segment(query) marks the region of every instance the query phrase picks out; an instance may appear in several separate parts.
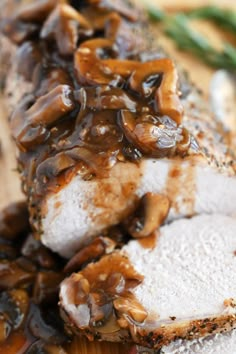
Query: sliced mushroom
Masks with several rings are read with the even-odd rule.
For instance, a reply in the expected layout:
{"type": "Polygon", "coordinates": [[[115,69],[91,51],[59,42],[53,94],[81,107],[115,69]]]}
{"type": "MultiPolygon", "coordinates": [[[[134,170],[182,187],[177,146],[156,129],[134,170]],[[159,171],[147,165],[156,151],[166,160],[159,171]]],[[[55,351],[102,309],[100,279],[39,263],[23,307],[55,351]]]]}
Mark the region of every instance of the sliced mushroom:
{"type": "Polygon", "coordinates": [[[96,327],[96,331],[99,333],[104,334],[111,334],[119,331],[120,330],[120,326],[116,318],[116,315],[115,317],[113,313],[108,319],[106,319],[105,323],[103,323],[100,327],[96,327]]]}
{"type": "Polygon", "coordinates": [[[0,243],[0,260],[6,259],[8,260],[12,260],[16,258],[18,254],[18,250],[15,248],[7,244],[4,244],[0,243]]]}
{"type": "Polygon", "coordinates": [[[41,143],[46,139],[49,134],[48,130],[46,128],[55,122],[67,113],[71,112],[75,108],[72,98],[72,93],[71,88],[67,85],[59,85],[47,94],[41,97],[32,105],[35,99],[32,95],[26,97],[13,114],[11,120],[11,125],[13,136],[20,148],[26,149],[32,149],[36,145],[41,143]]]}
{"type": "Polygon", "coordinates": [[[38,272],[35,280],[33,292],[33,297],[36,304],[48,304],[52,303],[56,301],[58,297],[59,284],[60,284],[64,277],[63,274],[51,271],[40,271],[42,272],[38,272]]]}
{"type": "Polygon", "coordinates": [[[94,31],[104,31],[105,29],[105,38],[116,40],[116,36],[118,31],[120,27],[124,22],[119,14],[116,12],[107,11],[105,8],[99,8],[101,7],[96,8],[96,11],[94,11],[94,8],[90,6],[83,9],[83,13],[84,15],[92,25],[94,31]]]}
{"type": "Polygon", "coordinates": [[[97,237],[92,243],[85,247],[76,254],[75,255],[67,264],[64,269],[65,274],[66,273],[70,273],[77,270],[78,271],[83,264],[89,263],[94,260],[96,260],[102,256],[102,255],[111,253],[114,249],[116,245],[116,243],[112,240],[108,238],[104,237],[97,237]]]}
{"type": "Polygon", "coordinates": [[[115,251],[108,255],[104,256],[100,261],[89,265],[80,272],[73,274],[62,282],[60,293],[60,302],[63,318],[68,321],[71,329],[76,331],[76,327],[83,329],[88,329],[92,333],[114,333],[120,329],[118,322],[121,316],[124,320],[127,316],[139,321],[142,321],[146,315],[144,314],[145,310],[142,310],[137,301],[133,300],[133,307],[131,306],[132,300],[132,296],[130,290],[135,287],[142,281],[143,277],[135,271],[127,259],[115,251]],[[115,312],[114,302],[119,309],[115,312]],[[135,308],[139,310],[135,315],[135,308]],[[123,302],[125,306],[118,305],[123,302]]]}
{"type": "Polygon", "coordinates": [[[113,110],[128,109],[126,110],[136,111],[138,104],[136,100],[119,88],[110,87],[106,85],[105,86],[101,86],[93,88],[82,88],[75,93],[76,99],[80,102],[83,107],[85,106],[90,108],[94,110],[102,110],[106,109],[113,110]]]}
{"type": "MultiPolygon", "coordinates": [[[[77,75],[79,82],[86,84],[93,84],[109,85],[112,80],[114,76],[114,72],[107,66],[103,66],[103,61],[99,57],[99,53],[101,56],[102,50],[109,48],[109,51],[115,53],[117,49],[115,46],[113,41],[108,39],[99,38],[97,39],[92,39],[88,41],[83,42],[77,50],[74,55],[74,63],[77,75]]],[[[117,67],[121,64],[117,62],[117,67]]],[[[120,66],[123,68],[123,65],[120,66]]]]}
{"type": "Polygon", "coordinates": [[[12,354],[21,353],[25,353],[29,343],[26,335],[23,330],[19,330],[21,331],[12,332],[9,336],[4,342],[0,344],[0,352],[3,353],[12,354]]]}
{"type": "Polygon", "coordinates": [[[13,43],[18,44],[22,44],[25,40],[29,39],[34,35],[36,34],[39,29],[37,25],[35,24],[30,23],[26,23],[19,21],[14,18],[12,19],[1,19],[0,26],[0,32],[1,32],[7,36],[13,43]]]}
{"type": "Polygon", "coordinates": [[[39,97],[44,95],[48,93],[52,90],[61,85],[67,85],[72,88],[73,88],[73,84],[69,74],[66,70],[65,68],[51,68],[45,72],[43,68],[41,68],[41,70],[38,74],[38,78],[37,76],[35,81],[36,92],[36,96],[39,97]]]}
{"type": "Polygon", "coordinates": [[[58,3],[63,3],[67,1],[65,0],[39,0],[35,1],[32,1],[27,4],[24,3],[18,10],[17,13],[16,17],[19,19],[23,21],[30,22],[40,22],[46,19],[46,18],[53,9],[58,3]]]}
{"type": "Polygon", "coordinates": [[[143,153],[155,157],[164,157],[173,155],[176,153],[178,144],[183,139],[182,132],[182,128],[175,124],[171,127],[165,125],[164,121],[150,114],[146,114],[134,113],[130,111],[126,110],[122,110],[120,117],[120,124],[125,135],[128,140],[143,153]]]}
{"type": "Polygon", "coordinates": [[[133,217],[129,218],[125,223],[129,233],[135,238],[140,238],[150,236],[153,232],[159,228],[166,218],[168,214],[170,206],[169,200],[166,196],[152,193],[146,193],[140,202],[138,209],[133,217]]]}
{"type": "Polygon", "coordinates": [[[74,108],[74,104],[72,98],[72,92],[71,88],[67,85],[59,85],[49,93],[39,98],[34,105],[27,110],[26,114],[26,118],[31,124],[35,125],[39,124],[47,126],[57,121],[60,117],[69,112],[74,108]]]}
{"type": "Polygon", "coordinates": [[[24,233],[25,233],[29,232],[30,228],[29,223],[29,216],[28,212],[27,203],[24,201],[20,201],[11,204],[3,209],[0,213],[0,237],[11,240],[16,238],[24,233]]]}
{"type": "Polygon", "coordinates": [[[122,20],[120,16],[115,12],[108,15],[103,26],[104,29],[105,27],[106,36],[104,36],[115,41],[116,40],[119,29],[122,24],[122,20]]]}
{"type": "Polygon", "coordinates": [[[126,281],[124,277],[121,273],[117,272],[113,272],[110,276],[109,275],[106,281],[107,282],[106,287],[107,287],[107,291],[110,293],[120,294],[124,292],[126,285],[126,281]]]}
{"type": "MultiPolygon", "coordinates": [[[[104,176],[107,170],[111,168],[115,164],[116,160],[116,155],[109,152],[106,154],[98,154],[97,152],[102,151],[102,148],[109,148],[112,144],[115,139],[119,142],[123,135],[117,126],[102,125],[93,127],[94,139],[93,144],[88,144],[88,148],[80,147],[74,148],[68,151],[67,150],[67,154],[78,163],[78,161],[82,161],[81,170],[77,172],[85,179],[89,178],[95,174],[100,176],[104,176]],[[101,141],[100,150],[98,149],[100,140],[101,141]],[[94,153],[94,146],[95,148],[97,154],[94,153]],[[102,145],[102,138],[105,141],[102,145]],[[104,130],[106,134],[102,134],[104,130]],[[112,128],[114,128],[112,132],[112,128]]],[[[86,140],[85,145],[86,147],[86,140]]]]}
{"type": "Polygon", "coordinates": [[[109,319],[112,314],[113,310],[112,302],[111,301],[103,292],[95,291],[90,293],[88,296],[87,302],[90,310],[90,325],[94,326],[95,327],[102,327],[105,322],[109,319]]]}
{"type": "Polygon", "coordinates": [[[39,183],[46,184],[52,177],[56,177],[60,175],[61,173],[74,166],[75,166],[76,162],[73,158],[72,158],[65,152],[61,152],[54,156],[47,159],[39,165],[36,171],[37,178],[39,182],[39,183]]]}
{"type": "Polygon", "coordinates": [[[8,337],[13,330],[16,330],[22,327],[23,323],[25,323],[27,314],[29,309],[29,298],[25,290],[16,289],[6,292],[2,292],[0,296],[0,315],[2,320],[1,324],[1,328],[5,333],[1,332],[1,337],[5,336],[4,340],[8,337]]]}
{"type": "Polygon", "coordinates": [[[162,115],[167,115],[180,124],[182,119],[183,113],[183,107],[179,98],[178,93],[178,73],[173,61],[171,59],[165,58],[140,64],[136,71],[134,71],[131,77],[130,81],[130,85],[132,89],[138,92],[142,92],[145,96],[145,91],[142,85],[146,79],[156,74],[162,74],[162,78],[160,86],[157,89],[155,93],[155,97],[157,104],[158,109],[162,115]]]}
{"type": "Polygon", "coordinates": [[[124,314],[130,316],[136,322],[142,323],[147,318],[148,314],[147,312],[140,303],[136,300],[134,296],[130,293],[131,294],[125,294],[125,296],[124,297],[120,297],[114,300],[113,303],[114,307],[118,313],[118,317],[123,317],[124,314]]]}
{"type": "Polygon", "coordinates": [[[126,17],[127,17],[127,19],[131,21],[135,21],[140,17],[140,13],[137,8],[130,5],[127,1],[121,0],[89,0],[90,5],[95,5],[109,10],[113,10],[117,12],[126,17]]]}
{"type": "Polygon", "coordinates": [[[1,343],[5,341],[9,335],[11,331],[11,327],[9,323],[3,319],[0,318],[0,346],[1,344],[1,343]]]}
{"type": "Polygon", "coordinates": [[[9,262],[5,260],[1,261],[0,262],[0,290],[12,289],[18,286],[26,286],[31,285],[35,278],[35,273],[33,272],[27,271],[23,269],[15,261],[13,262],[9,262]]]}
{"type": "Polygon", "coordinates": [[[16,58],[17,66],[17,72],[24,77],[25,80],[30,81],[32,80],[33,74],[36,67],[41,61],[42,59],[42,54],[38,46],[32,41],[26,41],[18,48],[17,53],[17,60],[16,58]]]}
{"type": "Polygon", "coordinates": [[[29,234],[29,235],[25,240],[21,248],[21,253],[23,256],[28,258],[38,265],[43,268],[52,270],[57,268],[57,259],[55,255],[38,240],[31,234],[29,234]]]}
{"type": "Polygon", "coordinates": [[[183,127],[182,129],[181,138],[178,142],[177,149],[178,153],[185,155],[190,147],[194,149],[198,149],[198,144],[196,140],[193,136],[190,135],[189,131],[185,128],[183,127]]]}
{"type": "Polygon", "coordinates": [[[76,48],[79,37],[79,33],[86,36],[90,36],[94,33],[92,27],[85,17],[78,12],[72,7],[66,4],[59,4],[53,11],[48,18],[44,24],[41,30],[40,37],[43,39],[50,39],[55,38],[59,52],[63,55],[72,55],[76,48]]]}
{"type": "Polygon", "coordinates": [[[76,280],[74,284],[73,285],[74,294],[73,295],[73,300],[76,305],[79,305],[86,302],[90,292],[90,285],[87,279],[85,278],[84,278],[78,274],[73,278],[76,280]]]}
{"type": "Polygon", "coordinates": [[[31,303],[30,311],[28,317],[28,323],[27,327],[30,334],[36,338],[40,339],[44,341],[44,343],[52,344],[56,345],[65,342],[66,338],[65,334],[63,332],[63,324],[55,307],[48,307],[46,311],[35,305],[31,303]]]}
{"type": "Polygon", "coordinates": [[[126,79],[130,77],[130,85],[133,90],[145,96],[145,92],[143,90],[143,84],[148,77],[157,74],[162,74],[162,80],[160,85],[155,91],[156,109],[163,115],[168,115],[179,124],[181,121],[183,113],[183,108],[178,95],[178,78],[177,71],[173,62],[169,59],[161,59],[142,63],[129,60],[125,60],[107,59],[103,60],[99,58],[99,49],[111,48],[115,47],[113,41],[108,39],[93,39],[83,43],[75,53],[75,66],[79,80],[83,83],[106,85],[111,84],[112,81],[118,76],[126,79]]]}
{"type": "Polygon", "coordinates": [[[83,10],[83,14],[89,19],[90,23],[92,23],[94,30],[99,31],[105,31],[105,37],[114,41],[117,45],[119,49],[119,55],[121,58],[125,58],[136,55],[146,48],[144,41],[141,34],[143,29],[139,26],[133,23],[131,27],[129,22],[124,20],[117,12],[111,12],[101,8],[96,8],[96,12],[91,6],[83,10]]]}

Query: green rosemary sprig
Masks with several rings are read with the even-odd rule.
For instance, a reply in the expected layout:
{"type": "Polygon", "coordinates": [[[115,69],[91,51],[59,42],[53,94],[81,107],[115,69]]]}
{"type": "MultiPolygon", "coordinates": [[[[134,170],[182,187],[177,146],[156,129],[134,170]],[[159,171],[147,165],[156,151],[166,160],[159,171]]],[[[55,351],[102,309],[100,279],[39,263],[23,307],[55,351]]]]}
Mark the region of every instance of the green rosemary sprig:
{"type": "Polygon", "coordinates": [[[179,13],[176,15],[167,16],[164,12],[160,11],[155,8],[149,8],[148,11],[151,19],[158,22],[162,23],[165,33],[171,38],[172,38],[180,49],[190,52],[202,60],[207,64],[215,68],[223,68],[229,70],[236,71],[236,49],[230,43],[226,43],[222,51],[216,50],[205,37],[198,32],[192,29],[189,24],[189,20],[193,18],[201,18],[210,19],[222,24],[226,29],[226,24],[233,32],[233,26],[236,26],[236,22],[233,22],[233,16],[236,16],[233,12],[228,18],[223,20],[223,14],[229,14],[225,11],[220,15],[221,10],[217,11],[212,7],[202,9],[196,10],[188,14],[179,13]]]}
{"type": "Polygon", "coordinates": [[[220,9],[219,7],[213,6],[207,6],[209,7],[204,7],[191,11],[188,15],[189,18],[198,18],[210,20],[221,26],[221,27],[233,32],[235,35],[236,31],[236,12],[226,9],[220,9]]]}
{"type": "Polygon", "coordinates": [[[236,70],[236,50],[233,46],[228,43],[225,44],[223,50],[219,51],[212,47],[208,40],[190,27],[188,23],[188,18],[182,14],[178,14],[172,18],[168,18],[167,22],[165,24],[165,30],[166,34],[174,40],[180,49],[187,51],[189,51],[209,65],[215,68],[224,68],[230,70],[236,70]]]}

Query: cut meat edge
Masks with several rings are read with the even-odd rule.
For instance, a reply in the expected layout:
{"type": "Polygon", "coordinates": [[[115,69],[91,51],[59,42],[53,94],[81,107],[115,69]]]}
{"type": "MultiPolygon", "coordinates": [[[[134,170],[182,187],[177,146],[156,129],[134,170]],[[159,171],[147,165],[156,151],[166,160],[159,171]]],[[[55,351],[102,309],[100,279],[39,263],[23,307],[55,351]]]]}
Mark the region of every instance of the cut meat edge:
{"type": "Polygon", "coordinates": [[[108,228],[119,223],[134,211],[137,201],[148,192],[166,195],[170,199],[171,207],[167,222],[183,217],[188,217],[197,214],[204,214],[221,213],[226,216],[235,214],[236,186],[236,178],[228,176],[205,164],[191,159],[178,160],[164,159],[158,160],[146,159],[139,165],[128,163],[118,163],[111,171],[109,177],[90,181],[83,181],[79,176],[75,176],[70,183],[57,193],[46,195],[42,212],[42,240],[45,245],[66,257],[70,257],[77,250],[108,228]],[[65,239],[65,229],[67,234],[65,239]]]}
{"type": "MultiPolygon", "coordinates": [[[[66,279],[61,285],[60,300],[63,316],[71,329],[77,333],[82,333],[90,337],[112,341],[133,341],[140,345],[152,348],[160,348],[178,339],[186,339],[191,340],[195,338],[204,337],[230,330],[236,327],[236,311],[233,300],[236,294],[234,269],[236,262],[234,253],[236,246],[235,234],[236,230],[236,220],[231,218],[218,215],[211,216],[198,216],[191,219],[179,220],[161,228],[160,233],[156,246],[153,250],[142,248],[138,241],[132,241],[120,251],[114,251],[128,260],[127,269],[131,266],[145,278],[141,283],[128,291],[135,296],[133,301],[124,304],[124,298],[128,295],[116,293],[113,299],[117,321],[116,327],[113,322],[113,330],[109,332],[109,326],[105,328],[90,324],[91,308],[85,301],[83,307],[73,304],[73,291],[76,277],[86,275],[89,282],[89,273],[93,272],[93,276],[105,278],[106,270],[102,271],[101,264],[107,256],[107,263],[114,264],[109,254],[96,263],[90,265],[81,272],[66,279]],[[173,252],[173,243],[176,253],[180,247],[180,257],[168,253],[168,247],[172,241],[170,252],[173,252]],[[137,320],[143,309],[147,311],[147,318],[141,322],[137,320]],[[117,308],[117,298],[122,300],[122,306],[117,308]],[[131,310],[136,305],[137,311],[131,310]],[[192,289],[188,286],[192,282],[192,289]],[[185,258],[182,256],[187,252],[185,258]]],[[[91,293],[100,291],[101,283],[94,281],[89,284],[91,293]]],[[[119,265],[111,271],[120,272],[119,265]]]]}
{"type": "MultiPolygon", "coordinates": [[[[208,336],[204,338],[200,338],[192,340],[185,340],[179,339],[171,343],[167,346],[163,346],[159,352],[158,350],[158,354],[220,354],[235,354],[236,348],[236,330],[233,330],[229,332],[220,333],[213,335],[208,336]]],[[[138,346],[133,346],[129,354],[157,354],[157,351],[152,349],[148,349],[144,347],[138,346]]]]}

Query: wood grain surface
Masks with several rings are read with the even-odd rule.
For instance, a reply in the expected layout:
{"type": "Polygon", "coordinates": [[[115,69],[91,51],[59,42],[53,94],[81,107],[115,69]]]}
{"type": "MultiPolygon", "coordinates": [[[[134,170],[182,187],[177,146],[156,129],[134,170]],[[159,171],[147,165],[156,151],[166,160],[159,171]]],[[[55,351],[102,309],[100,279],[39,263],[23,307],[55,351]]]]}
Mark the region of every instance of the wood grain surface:
{"type": "Polygon", "coordinates": [[[0,166],[0,207],[4,206],[11,202],[22,199],[23,197],[20,187],[20,180],[17,172],[16,171],[15,146],[11,138],[7,117],[6,108],[3,100],[0,96],[0,141],[1,145],[0,166]]]}
{"type": "MultiPolygon", "coordinates": [[[[20,181],[16,171],[15,152],[15,147],[10,135],[9,126],[8,126],[6,110],[2,97],[0,97],[0,138],[1,146],[0,169],[0,207],[2,207],[13,201],[19,200],[23,198],[20,188],[20,181]]],[[[162,44],[166,51],[170,53],[184,68],[189,71],[191,79],[204,91],[206,96],[208,91],[209,84],[213,71],[207,67],[190,55],[181,53],[177,50],[172,42],[156,32],[155,26],[153,28],[153,35],[158,37],[158,41],[162,44]]],[[[67,352],[75,354],[127,354],[129,351],[129,346],[120,344],[104,343],[89,343],[84,339],[78,338],[67,348],[67,352]]],[[[187,0],[180,0],[176,1],[172,0],[152,0],[151,3],[159,6],[169,10],[175,10],[192,7],[196,7],[199,5],[206,5],[206,3],[216,3],[222,6],[236,8],[236,1],[234,0],[207,0],[195,0],[191,1],[187,0]]],[[[217,45],[219,36],[223,36],[217,29],[210,25],[207,24],[201,25],[201,29],[205,30],[209,38],[217,45]]]]}

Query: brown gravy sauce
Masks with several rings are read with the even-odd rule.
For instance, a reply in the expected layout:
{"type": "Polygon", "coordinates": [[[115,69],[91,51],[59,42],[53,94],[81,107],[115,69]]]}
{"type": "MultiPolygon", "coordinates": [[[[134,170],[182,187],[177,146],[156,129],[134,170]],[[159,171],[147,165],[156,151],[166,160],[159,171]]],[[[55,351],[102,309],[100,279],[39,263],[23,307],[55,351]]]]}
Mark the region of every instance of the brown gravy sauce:
{"type": "Polygon", "coordinates": [[[117,224],[133,213],[138,203],[138,198],[135,193],[140,182],[142,174],[141,164],[137,163],[123,162],[114,166],[112,170],[112,174],[108,173],[107,178],[100,178],[96,186],[96,191],[93,200],[93,205],[98,208],[102,208],[104,212],[98,216],[97,213],[90,216],[93,221],[96,217],[98,222],[104,225],[111,223],[111,218],[114,217],[113,224],[117,224]],[[110,212],[112,208],[115,212],[112,216],[110,212]]]}
{"type": "Polygon", "coordinates": [[[168,177],[166,183],[166,193],[169,198],[171,201],[171,207],[177,212],[179,212],[179,207],[177,202],[177,198],[179,195],[181,189],[182,192],[182,173],[183,173],[181,164],[177,161],[173,161],[172,164],[169,169],[168,177]]]}
{"type": "Polygon", "coordinates": [[[182,203],[186,204],[188,208],[189,212],[188,216],[192,216],[194,214],[194,210],[196,194],[196,169],[194,161],[189,159],[185,158],[186,165],[179,163],[178,159],[172,161],[172,165],[170,167],[166,184],[166,193],[172,203],[171,207],[176,211],[176,213],[180,212],[179,208],[182,203]],[[178,201],[177,199],[180,194],[183,197],[178,201]]]}
{"type": "Polygon", "coordinates": [[[143,248],[147,249],[151,249],[155,248],[156,245],[158,241],[159,233],[157,230],[156,232],[155,232],[149,236],[147,237],[138,239],[138,241],[143,248]]]}
{"type": "Polygon", "coordinates": [[[184,202],[188,205],[189,215],[190,216],[194,215],[196,194],[196,168],[193,160],[188,162],[190,163],[186,166],[184,175],[183,182],[184,189],[181,189],[185,192],[183,194],[184,202]]]}
{"type": "MultiPolygon", "coordinates": [[[[123,4],[118,6],[108,1],[107,5],[102,2],[87,1],[79,4],[72,2],[58,4],[52,1],[21,6],[15,17],[8,17],[3,21],[2,30],[19,48],[17,56],[18,68],[27,81],[30,77],[34,88],[32,94],[23,98],[13,114],[11,122],[12,131],[20,152],[18,160],[23,180],[24,190],[30,198],[32,222],[36,224],[39,214],[35,207],[47,192],[55,193],[73,178],[77,173],[86,180],[104,177],[118,162],[125,161],[138,162],[144,156],[160,157],[186,154],[190,145],[190,140],[188,132],[181,128],[182,108],[178,95],[177,74],[174,64],[170,59],[158,59],[142,63],[143,52],[148,52],[144,37],[140,37],[138,46],[133,32],[140,26],[136,12],[123,4]]],[[[134,186],[126,186],[124,189],[131,190],[134,186]]],[[[124,196],[131,194],[123,189],[124,196]]],[[[104,191],[108,188],[104,183],[104,191]]]]}
{"type": "Polygon", "coordinates": [[[147,318],[147,313],[143,307],[136,299],[131,290],[139,284],[144,278],[136,272],[126,256],[117,251],[109,255],[105,256],[98,262],[94,264],[90,264],[80,272],[66,279],[61,286],[67,288],[66,296],[68,301],[79,308],[82,304],[88,306],[90,315],[87,324],[80,325],[80,319],[76,320],[74,316],[66,312],[67,311],[62,298],[60,299],[62,308],[65,313],[64,315],[68,318],[68,324],[71,330],[77,332],[78,328],[85,330],[89,337],[96,335],[95,337],[99,338],[99,333],[113,333],[129,326],[129,317],[134,321],[142,323],[147,318]]]}

